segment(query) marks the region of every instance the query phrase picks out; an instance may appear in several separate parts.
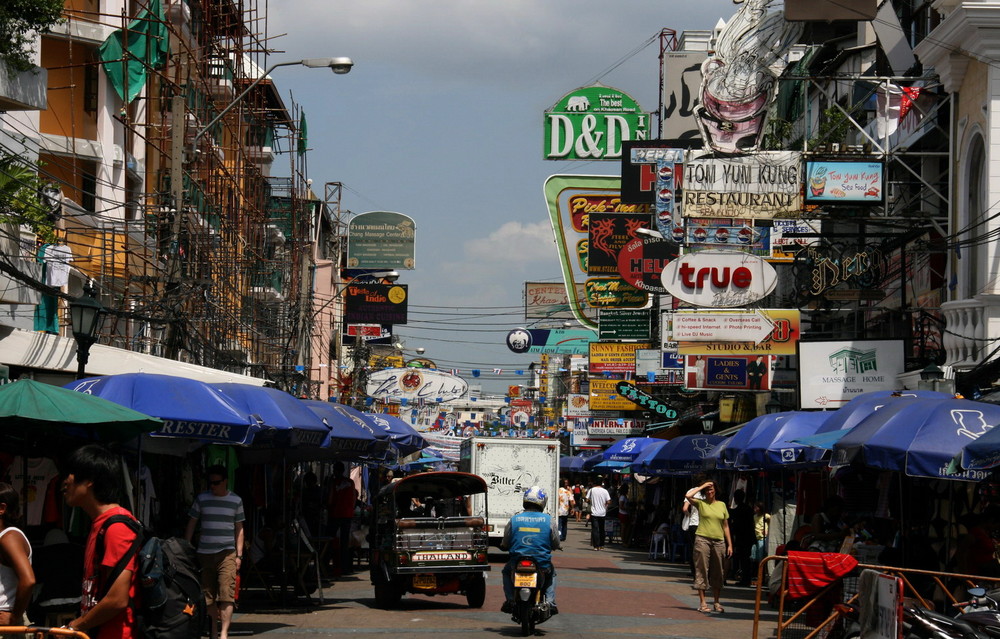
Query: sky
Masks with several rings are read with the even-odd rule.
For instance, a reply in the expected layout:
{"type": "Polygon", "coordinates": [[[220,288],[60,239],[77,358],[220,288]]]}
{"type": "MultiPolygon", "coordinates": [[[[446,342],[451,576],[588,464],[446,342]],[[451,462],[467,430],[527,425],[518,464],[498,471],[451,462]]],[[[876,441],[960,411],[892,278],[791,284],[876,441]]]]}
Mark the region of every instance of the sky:
{"type": "Polygon", "coordinates": [[[347,76],[295,66],[279,68],[271,75],[284,96],[304,108],[308,124],[308,173],[318,194],[325,182],[343,183],[342,208],[352,212],[395,211],[412,217],[416,224],[416,269],[402,272],[399,282],[409,287],[409,323],[394,330],[410,358],[418,347],[442,369],[458,369],[462,377],[489,392],[502,392],[510,384],[525,383],[513,371],[526,369],[537,354],[516,355],[503,342],[511,328],[531,325],[522,314],[524,281],[562,281],[557,253],[542,191],[544,180],[552,174],[619,175],[619,161],[559,162],[543,160],[543,113],[568,92],[597,82],[626,92],[650,113],[658,109],[659,30],[712,29],[720,18],[728,20],[738,8],[731,0],[619,0],[354,0],[284,0],[269,4],[269,46],[278,51],[269,62],[349,55],[356,64],[347,76]],[[483,371],[479,379],[472,378],[472,369],[483,371]]]}

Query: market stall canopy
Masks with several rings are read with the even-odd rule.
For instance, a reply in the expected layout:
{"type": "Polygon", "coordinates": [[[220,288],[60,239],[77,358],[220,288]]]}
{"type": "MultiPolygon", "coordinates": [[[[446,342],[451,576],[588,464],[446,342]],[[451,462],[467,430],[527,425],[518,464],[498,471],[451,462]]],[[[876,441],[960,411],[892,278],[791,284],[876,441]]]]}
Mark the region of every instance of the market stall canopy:
{"type": "Polygon", "coordinates": [[[921,399],[952,399],[955,395],[936,391],[916,390],[904,390],[902,391],[873,391],[859,395],[831,413],[825,423],[816,431],[817,435],[833,431],[850,429],[874,412],[891,403],[910,401],[921,399]]]}
{"type": "Polygon", "coordinates": [[[875,412],[852,429],[834,445],[831,466],[845,466],[859,459],[868,467],[905,472],[909,476],[976,481],[983,478],[983,473],[969,472],[961,475],[949,474],[948,470],[951,460],[971,442],[978,439],[1000,422],[1000,406],[968,400],[967,399],[925,399],[888,405],[875,412]]]}
{"type": "Polygon", "coordinates": [[[140,373],[128,373],[78,380],[63,387],[100,398],[164,420],[161,427],[149,433],[150,437],[180,438],[226,444],[249,444],[261,429],[260,422],[248,413],[235,406],[229,398],[205,382],[175,376],[140,373]]]}
{"type": "Polygon", "coordinates": [[[602,455],[604,462],[623,462],[630,463],[647,447],[663,441],[662,439],[647,437],[640,438],[627,438],[617,441],[604,451],[602,455]]]}
{"type": "Polygon", "coordinates": [[[759,430],[776,421],[782,413],[759,415],[745,423],[739,430],[730,437],[723,447],[718,448],[715,452],[716,467],[722,469],[733,468],[740,452],[744,449],[759,430]]]}
{"type": "Polygon", "coordinates": [[[291,447],[301,446],[320,448],[329,433],[329,429],[324,422],[299,399],[282,390],[237,383],[211,384],[230,399],[233,404],[256,418],[266,429],[257,435],[253,442],[254,446],[291,447]]]}
{"type": "Polygon", "coordinates": [[[635,472],[654,475],[683,474],[691,474],[704,471],[710,468],[713,454],[717,448],[728,439],[724,436],[705,434],[707,435],[683,435],[670,440],[666,445],[655,450],[653,454],[645,459],[641,469],[633,468],[635,472]]]}
{"type": "Polygon", "coordinates": [[[975,439],[966,443],[950,464],[949,472],[958,473],[964,471],[986,471],[1000,466],[1000,428],[994,427],[975,439]]]}
{"type": "Polygon", "coordinates": [[[775,419],[765,422],[735,456],[735,466],[741,470],[766,470],[822,464],[823,450],[804,446],[793,442],[793,438],[815,434],[830,415],[822,412],[792,411],[774,414],[775,419]]]}
{"type": "Polygon", "coordinates": [[[359,418],[355,418],[345,411],[341,411],[342,405],[316,400],[300,400],[325,423],[330,430],[321,447],[344,459],[354,459],[379,458],[383,456],[389,444],[388,439],[379,439],[371,424],[359,418]]]}
{"type": "Polygon", "coordinates": [[[580,454],[573,456],[565,456],[560,459],[560,470],[567,472],[585,472],[585,464],[588,459],[595,458],[595,464],[601,461],[601,452],[586,454],[580,454]]]}
{"type": "Polygon", "coordinates": [[[634,472],[640,472],[638,468],[645,468],[646,461],[668,444],[668,440],[664,439],[660,439],[657,443],[647,446],[632,462],[632,468],[634,472]]]}
{"type": "Polygon", "coordinates": [[[375,421],[377,425],[384,428],[389,434],[391,443],[395,446],[401,456],[405,456],[424,449],[429,445],[421,434],[401,419],[392,415],[375,413],[365,413],[365,415],[375,421]]]}
{"type": "Polygon", "coordinates": [[[28,432],[45,437],[67,434],[67,430],[84,438],[94,438],[104,441],[125,441],[161,427],[161,420],[101,398],[30,380],[25,379],[0,386],[0,417],[3,421],[3,435],[23,439],[28,432]]]}

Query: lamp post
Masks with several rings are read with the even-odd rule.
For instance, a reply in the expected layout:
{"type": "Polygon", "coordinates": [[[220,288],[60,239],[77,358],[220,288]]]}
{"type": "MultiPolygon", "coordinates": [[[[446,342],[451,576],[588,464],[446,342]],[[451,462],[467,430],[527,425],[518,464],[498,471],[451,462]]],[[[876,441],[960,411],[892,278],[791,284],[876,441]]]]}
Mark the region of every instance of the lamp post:
{"type": "Polygon", "coordinates": [[[93,289],[88,286],[84,290],[84,294],[69,303],[73,335],[77,345],[77,379],[82,379],[86,376],[85,369],[89,359],[89,352],[91,347],[96,341],[96,332],[101,316],[105,311],[104,307],[94,298],[93,289]]]}
{"type": "Polygon", "coordinates": [[[951,393],[955,393],[955,383],[954,379],[945,379],[945,372],[933,362],[920,371],[920,380],[917,387],[922,390],[930,390],[951,393]]]}

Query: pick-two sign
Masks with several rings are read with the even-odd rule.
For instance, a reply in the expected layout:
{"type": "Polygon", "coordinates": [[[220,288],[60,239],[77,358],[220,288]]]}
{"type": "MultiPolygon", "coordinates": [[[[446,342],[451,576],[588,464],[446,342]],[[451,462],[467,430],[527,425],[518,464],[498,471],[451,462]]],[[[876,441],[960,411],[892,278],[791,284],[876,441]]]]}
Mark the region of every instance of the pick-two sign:
{"type": "Polygon", "coordinates": [[[630,383],[623,381],[619,381],[616,385],[617,392],[623,397],[657,414],[669,419],[677,419],[677,411],[668,405],[640,390],[630,383]]]}

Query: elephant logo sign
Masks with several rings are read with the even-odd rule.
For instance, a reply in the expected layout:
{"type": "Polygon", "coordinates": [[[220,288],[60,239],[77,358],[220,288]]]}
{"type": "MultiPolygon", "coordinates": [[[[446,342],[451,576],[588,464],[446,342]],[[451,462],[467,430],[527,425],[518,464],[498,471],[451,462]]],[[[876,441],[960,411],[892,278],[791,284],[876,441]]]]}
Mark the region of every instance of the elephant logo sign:
{"type": "Polygon", "coordinates": [[[585,96],[579,95],[569,97],[565,109],[568,111],[582,112],[590,109],[589,99],[585,96]]]}

